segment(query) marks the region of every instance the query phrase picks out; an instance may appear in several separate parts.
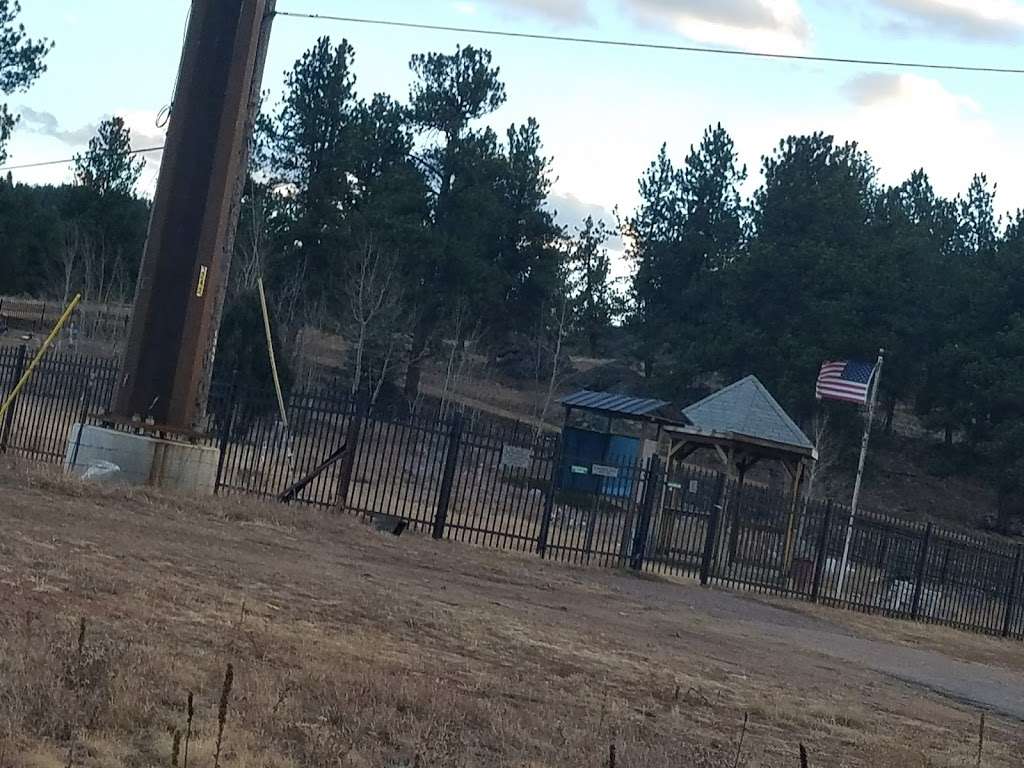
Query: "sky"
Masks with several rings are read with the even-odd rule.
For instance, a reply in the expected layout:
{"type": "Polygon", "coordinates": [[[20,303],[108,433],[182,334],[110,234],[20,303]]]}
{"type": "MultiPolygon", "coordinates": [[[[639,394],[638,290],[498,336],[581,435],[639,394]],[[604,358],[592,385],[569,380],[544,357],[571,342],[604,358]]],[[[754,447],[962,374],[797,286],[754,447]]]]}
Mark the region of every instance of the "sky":
{"type": "MultiPolygon", "coordinates": [[[[613,222],[614,213],[627,214],[638,204],[637,180],[664,142],[678,164],[708,125],[720,122],[734,137],[740,157],[750,170],[747,193],[758,186],[761,160],[786,135],[820,130],[858,143],[872,155],[883,183],[897,184],[918,168],[925,167],[939,193],[950,197],[966,190],[974,173],[983,172],[998,185],[997,206],[1006,212],[1024,207],[1024,121],[1016,96],[1023,75],[957,73],[801,62],[513,39],[279,17],[275,21],[264,85],[275,103],[280,96],[284,73],[320,35],[348,39],[356,50],[357,89],[366,98],[379,90],[405,101],[410,84],[409,57],[416,52],[452,51],[461,43],[490,48],[506,85],[508,101],[486,121],[500,132],[533,116],[539,121],[547,155],[553,158],[554,184],[550,204],[564,224],[574,225],[589,213],[613,222]]],[[[278,0],[278,10],[526,32],[824,56],[1022,67],[1014,51],[1024,40],[1024,0],[504,0],[278,0]]],[[[22,119],[9,146],[9,165],[65,158],[83,150],[100,119],[117,113],[127,120],[136,147],[156,146],[163,140],[157,117],[171,98],[189,4],[186,0],[29,0],[21,17],[30,35],[55,41],[47,72],[26,92],[7,98],[22,119]]],[[[72,180],[70,165],[13,172],[17,181],[58,183],[72,180]]],[[[148,160],[141,190],[151,195],[160,159],[156,154],[148,160]]]]}

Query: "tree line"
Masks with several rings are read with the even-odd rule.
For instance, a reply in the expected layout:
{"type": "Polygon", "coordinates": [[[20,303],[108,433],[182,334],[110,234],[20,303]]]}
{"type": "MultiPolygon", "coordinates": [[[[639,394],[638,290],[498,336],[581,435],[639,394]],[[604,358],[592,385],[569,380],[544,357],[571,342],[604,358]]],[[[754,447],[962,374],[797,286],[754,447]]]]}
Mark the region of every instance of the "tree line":
{"type": "MultiPolygon", "coordinates": [[[[281,102],[264,108],[254,134],[222,336],[238,342],[221,345],[220,371],[258,359],[254,289],[258,276],[266,280],[285,357],[303,326],[334,330],[347,341],[343,365],[353,388],[414,400],[426,363],[439,362],[450,371],[468,356],[483,356],[499,371],[545,384],[550,395],[568,364],[568,352],[625,359],[643,375],[636,387],[680,402],[746,373],[755,373],[802,424],[823,411],[812,396],[817,369],[824,359],[874,356],[880,346],[888,351],[881,395],[884,428],[891,429],[898,405],[906,405],[949,446],[967,447],[989,465],[1007,511],[1024,490],[1024,276],[1024,214],[999,215],[995,187],[981,174],[955,199],[938,195],[923,169],[897,185],[886,185],[864,149],[821,133],[786,137],[760,162],[760,186],[749,198],[743,194],[748,174],[726,129],[715,124],[683,155],[665,145],[639,179],[640,206],[612,226],[591,219],[567,232],[548,205],[554,167],[534,118],[496,133],[486,121],[507,99],[500,71],[487,50],[469,46],[411,57],[413,80],[407,99],[359,93],[353,46],[323,37],[288,70],[281,102]],[[624,286],[612,283],[608,240],[617,231],[623,236],[632,275],[624,286]]],[[[134,192],[139,166],[124,161],[128,130],[109,120],[78,163],[76,186],[40,188],[0,182],[0,292],[64,295],[79,283],[124,300],[130,298],[149,210],[134,192]]],[[[834,412],[855,431],[853,408],[834,412]]]]}

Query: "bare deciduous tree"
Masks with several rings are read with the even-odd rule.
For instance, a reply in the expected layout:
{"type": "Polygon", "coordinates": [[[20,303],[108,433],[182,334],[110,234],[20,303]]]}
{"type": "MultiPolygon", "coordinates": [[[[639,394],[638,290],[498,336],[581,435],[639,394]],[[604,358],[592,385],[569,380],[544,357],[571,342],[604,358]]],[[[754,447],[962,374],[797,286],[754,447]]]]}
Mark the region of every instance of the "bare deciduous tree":
{"type": "Polygon", "coordinates": [[[74,284],[79,262],[80,243],[82,238],[81,230],[76,222],[70,222],[65,227],[60,257],[61,275],[63,283],[62,305],[66,306],[69,302],[74,284]]]}
{"type": "Polygon", "coordinates": [[[376,385],[370,384],[374,391],[374,399],[379,392],[386,374],[390,367],[393,349],[392,328],[389,321],[397,302],[394,276],[395,268],[394,261],[369,238],[360,250],[346,281],[345,289],[349,302],[354,332],[354,366],[351,389],[352,395],[356,394],[363,380],[367,347],[372,335],[384,339],[385,351],[381,376],[376,385]]]}
{"type": "Polygon", "coordinates": [[[551,368],[544,400],[537,416],[537,425],[536,429],[538,434],[542,425],[545,421],[559,381],[560,367],[564,342],[570,330],[571,313],[568,296],[564,296],[561,302],[555,330],[555,340],[552,353],[551,368]]]}
{"type": "Polygon", "coordinates": [[[814,441],[818,454],[817,461],[811,463],[808,473],[805,499],[810,500],[813,496],[816,484],[822,481],[839,461],[840,455],[840,444],[834,433],[830,429],[830,414],[827,409],[819,408],[813,423],[814,441]]]}

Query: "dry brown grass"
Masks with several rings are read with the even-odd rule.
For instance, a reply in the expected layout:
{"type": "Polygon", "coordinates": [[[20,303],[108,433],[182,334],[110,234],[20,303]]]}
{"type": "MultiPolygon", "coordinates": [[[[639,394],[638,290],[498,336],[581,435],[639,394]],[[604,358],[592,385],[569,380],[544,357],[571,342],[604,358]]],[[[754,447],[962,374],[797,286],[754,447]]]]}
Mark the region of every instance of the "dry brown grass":
{"type": "MultiPolygon", "coordinates": [[[[508,766],[603,766],[614,741],[620,767],[732,766],[743,713],[751,715],[740,766],[795,765],[798,740],[809,745],[813,766],[971,766],[976,713],[949,701],[823,656],[793,657],[793,653],[687,603],[700,593],[675,585],[547,564],[520,556],[406,535],[397,539],[378,534],[353,520],[239,499],[191,500],[146,491],[91,488],[40,469],[0,463],[0,736],[1,768],[169,766],[175,731],[184,731],[186,692],[195,691],[196,715],[189,765],[211,766],[216,748],[218,705],[227,662],[235,667],[221,759],[222,767],[413,766],[508,766]]],[[[1021,737],[1013,725],[992,717],[984,765],[1012,765],[1021,737]]]]}

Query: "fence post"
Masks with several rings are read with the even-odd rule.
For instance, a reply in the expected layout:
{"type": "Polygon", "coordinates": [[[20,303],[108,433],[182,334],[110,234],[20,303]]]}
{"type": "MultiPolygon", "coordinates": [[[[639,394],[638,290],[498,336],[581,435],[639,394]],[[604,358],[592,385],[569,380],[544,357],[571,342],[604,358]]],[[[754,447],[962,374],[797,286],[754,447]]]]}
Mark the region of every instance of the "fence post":
{"type": "Polygon", "coordinates": [[[828,499],[825,506],[822,528],[819,540],[813,580],[811,599],[812,603],[817,603],[819,599],[822,579],[827,558],[828,542],[828,537],[833,509],[833,499],[828,499]]]}
{"type": "MultiPolygon", "coordinates": [[[[7,453],[11,435],[15,413],[20,395],[11,404],[6,413],[2,427],[0,427],[0,452],[7,453]]],[[[25,366],[27,355],[27,346],[23,344],[19,346],[14,368],[14,372],[11,382],[12,387],[16,387],[24,374],[25,366]]]]}
{"type": "Polygon", "coordinates": [[[919,617],[926,563],[931,542],[933,526],[930,521],[926,528],[924,536],[922,540],[918,563],[916,568],[915,585],[913,595],[911,614],[912,620],[917,620],[919,617]]]}
{"type": "Polygon", "coordinates": [[[648,465],[640,507],[640,511],[634,533],[630,563],[630,568],[637,571],[642,570],[646,549],[647,538],[651,520],[654,501],[658,497],[662,482],[662,470],[660,457],[656,454],[651,456],[648,465]]]}
{"type": "Polygon", "coordinates": [[[1020,577],[1022,554],[1022,549],[1017,547],[1013,564],[1011,580],[1008,586],[1006,596],[1006,607],[1002,630],[1002,637],[1007,638],[1011,635],[1013,616],[1018,596],[1018,588],[1020,577]]]}
{"type": "Polygon", "coordinates": [[[548,490],[545,499],[540,531],[537,544],[537,554],[543,559],[546,555],[555,501],[561,476],[564,443],[559,435],[557,450],[554,453],[548,490]]]}
{"type": "Polygon", "coordinates": [[[214,495],[218,494],[222,482],[227,450],[230,444],[231,434],[236,413],[238,396],[238,372],[236,369],[232,375],[232,381],[229,389],[227,406],[218,441],[219,453],[214,486],[214,495]]]}
{"type": "Polygon", "coordinates": [[[463,426],[463,421],[461,415],[457,414],[453,417],[446,453],[445,461],[433,526],[432,535],[433,539],[441,539],[444,535],[451,498],[463,426]]]}
{"type": "Polygon", "coordinates": [[[700,573],[700,582],[701,586],[707,586],[709,582],[711,569],[715,551],[719,524],[724,504],[724,495],[726,484],[726,473],[720,473],[712,506],[710,511],[708,520],[700,573]]]}
{"type": "Polygon", "coordinates": [[[79,424],[71,457],[70,465],[66,470],[72,475],[77,467],[77,462],[80,451],[84,429],[89,416],[89,412],[97,379],[97,374],[94,362],[90,366],[90,371],[82,395],[82,406],[80,414],[79,424]]]}
{"type": "Polygon", "coordinates": [[[356,401],[353,417],[345,438],[346,450],[342,460],[341,469],[339,473],[335,506],[337,512],[342,512],[347,509],[349,493],[355,460],[359,446],[364,421],[369,412],[369,395],[361,391],[356,401]]]}

